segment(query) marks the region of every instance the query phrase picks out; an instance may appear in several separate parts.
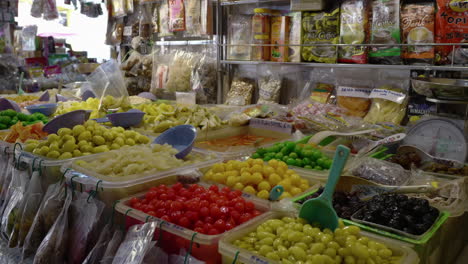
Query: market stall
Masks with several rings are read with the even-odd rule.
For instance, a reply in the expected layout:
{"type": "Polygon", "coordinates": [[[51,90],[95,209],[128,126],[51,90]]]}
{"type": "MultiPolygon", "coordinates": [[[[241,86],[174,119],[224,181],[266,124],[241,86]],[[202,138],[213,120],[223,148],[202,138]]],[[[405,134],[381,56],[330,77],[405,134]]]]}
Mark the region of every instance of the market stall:
{"type": "MultiPolygon", "coordinates": [[[[15,49],[14,41],[0,48],[0,73],[0,90],[0,263],[311,263],[428,263],[465,263],[460,256],[467,245],[468,233],[461,227],[468,219],[468,73],[466,1],[345,0],[341,1],[261,0],[214,1],[208,0],[111,0],[103,7],[109,12],[106,40],[115,57],[99,64],[71,50],[59,40],[35,38],[34,28],[17,29],[25,38],[41,40],[29,53],[15,49]],[[41,55],[32,59],[28,54],[41,55]]],[[[101,1],[81,1],[80,12],[90,15],[101,8],[101,1]]],[[[33,7],[45,19],[55,16],[57,11],[34,1],[33,7]]]]}

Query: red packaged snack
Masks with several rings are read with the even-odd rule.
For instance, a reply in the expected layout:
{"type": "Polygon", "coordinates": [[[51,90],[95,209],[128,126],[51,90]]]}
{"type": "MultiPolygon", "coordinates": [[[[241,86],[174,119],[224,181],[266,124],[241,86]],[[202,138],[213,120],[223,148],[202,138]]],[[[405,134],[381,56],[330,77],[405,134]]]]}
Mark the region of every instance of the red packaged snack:
{"type": "Polygon", "coordinates": [[[185,31],[186,29],[185,16],[185,8],[184,1],[182,0],[170,0],[168,1],[169,11],[169,27],[171,32],[181,31],[185,31]]]}
{"type": "MultiPolygon", "coordinates": [[[[436,35],[435,37],[436,43],[468,43],[468,0],[437,0],[436,27],[436,35]]],[[[468,46],[456,46],[455,49],[451,46],[436,46],[436,63],[440,65],[452,63],[452,56],[454,59],[453,63],[458,64],[464,64],[468,63],[468,46]]]]}

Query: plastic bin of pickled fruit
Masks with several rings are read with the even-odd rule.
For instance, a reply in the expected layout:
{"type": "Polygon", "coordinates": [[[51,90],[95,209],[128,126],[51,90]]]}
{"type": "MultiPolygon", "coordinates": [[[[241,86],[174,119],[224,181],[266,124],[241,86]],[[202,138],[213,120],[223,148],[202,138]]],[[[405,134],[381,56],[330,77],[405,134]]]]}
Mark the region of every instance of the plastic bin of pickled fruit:
{"type": "Polygon", "coordinates": [[[228,160],[241,158],[254,152],[256,148],[264,146],[290,138],[290,134],[283,133],[271,130],[256,128],[249,126],[243,126],[241,127],[228,127],[215,130],[201,131],[199,132],[195,143],[195,147],[207,150],[215,154],[224,160],[228,160]]]}
{"type": "MultiPolygon", "coordinates": [[[[362,230],[407,243],[411,247],[418,253],[422,263],[439,263],[441,260],[439,247],[445,247],[441,243],[441,227],[447,220],[450,215],[446,212],[441,212],[428,204],[426,200],[418,198],[412,198],[402,194],[383,194],[375,196],[369,200],[361,199],[357,192],[335,191],[333,199],[333,205],[338,215],[346,225],[354,225],[360,227],[362,230]]],[[[321,194],[322,189],[311,192],[293,200],[297,205],[301,204],[307,200],[317,197],[321,194]]]]}
{"type": "Polygon", "coordinates": [[[159,221],[159,228],[155,233],[155,240],[160,242],[161,247],[169,254],[177,254],[182,249],[188,251],[192,244],[191,255],[201,261],[211,264],[221,263],[221,256],[218,252],[218,242],[224,234],[229,230],[236,232],[240,231],[254,219],[269,209],[248,199],[243,198],[241,192],[232,190],[226,187],[221,189],[216,186],[204,183],[194,184],[184,184],[173,177],[166,185],[154,184],[146,187],[152,186],[148,191],[120,200],[115,207],[117,211],[125,215],[127,227],[149,221],[159,221]]]}
{"type": "Polygon", "coordinates": [[[203,176],[203,181],[229,187],[244,192],[243,197],[254,200],[258,203],[268,207],[272,203],[269,199],[270,192],[275,186],[280,185],[285,189],[279,199],[296,197],[300,195],[311,191],[321,186],[322,182],[307,175],[302,174],[302,172],[291,169],[282,161],[272,160],[265,162],[260,159],[248,159],[243,161],[237,160],[232,160],[222,163],[218,163],[211,166],[199,169],[203,176]]]}
{"type": "Polygon", "coordinates": [[[120,127],[111,128],[107,128],[98,124],[94,121],[87,121],[82,125],[77,125],[72,128],[62,128],[58,130],[57,134],[49,134],[45,140],[30,140],[26,141],[23,147],[23,152],[18,147],[16,153],[18,159],[20,155],[22,160],[30,164],[35,160],[40,164],[43,172],[46,176],[44,179],[46,185],[59,181],[62,176],[60,169],[65,164],[70,163],[85,156],[92,157],[111,150],[115,150],[125,146],[130,146],[149,143],[151,139],[134,131],[127,131],[120,127]]]}
{"type": "MultiPolygon", "coordinates": [[[[332,163],[334,152],[321,150],[320,148],[306,143],[310,137],[306,137],[296,142],[290,141],[284,141],[275,143],[265,148],[259,148],[249,157],[263,159],[264,161],[275,160],[279,160],[285,162],[289,167],[302,175],[311,177],[326,183],[328,176],[330,167],[332,163]]],[[[347,162],[348,166],[354,158],[350,156],[347,162]]]]}
{"type": "Polygon", "coordinates": [[[223,257],[223,263],[233,263],[234,258],[239,263],[296,263],[300,261],[314,263],[359,263],[388,263],[411,264],[419,263],[419,259],[415,251],[402,242],[360,230],[358,226],[346,226],[342,225],[334,231],[319,229],[308,224],[302,219],[298,219],[296,213],[274,212],[269,212],[258,217],[239,230],[229,232],[219,241],[219,251],[223,257]]]}
{"type": "Polygon", "coordinates": [[[193,172],[200,168],[209,166],[220,161],[213,155],[201,150],[195,149],[187,156],[183,159],[179,159],[175,158],[176,150],[167,145],[143,145],[128,147],[124,147],[120,149],[91,156],[81,157],[65,164],[62,169],[68,182],[86,190],[97,190],[99,194],[100,199],[110,206],[116,200],[135,194],[144,190],[150,185],[164,182],[165,177],[176,175],[182,175],[186,172],[193,172]]]}

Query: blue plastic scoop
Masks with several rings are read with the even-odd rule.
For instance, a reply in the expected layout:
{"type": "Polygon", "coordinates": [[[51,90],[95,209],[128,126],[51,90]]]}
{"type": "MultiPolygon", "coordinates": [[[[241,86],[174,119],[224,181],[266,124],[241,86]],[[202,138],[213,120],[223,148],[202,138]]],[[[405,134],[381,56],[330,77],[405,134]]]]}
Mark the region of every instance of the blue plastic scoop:
{"type": "Polygon", "coordinates": [[[300,209],[299,217],[303,218],[309,222],[310,224],[317,223],[323,228],[328,228],[334,231],[338,226],[338,217],[332,205],[332,199],[335,187],[340,177],[342,171],[345,165],[350,152],[350,149],[342,145],[339,145],[336,150],[329,176],[323,192],[319,197],[306,201],[300,209]]]}
{"type": "Polygon", "coordinates": [[[173,127],[167,130],[157,137],[153,142],[155,144],[159,144],[161,145],[166,144],[170,145],[174,148],[179,151],[175,156],[179,159],[182,159],[190,153],[193,147],[195,140],[197,136],[197,131],[194,126],[188,125],[178,125],[180,126],[173,127]]]}

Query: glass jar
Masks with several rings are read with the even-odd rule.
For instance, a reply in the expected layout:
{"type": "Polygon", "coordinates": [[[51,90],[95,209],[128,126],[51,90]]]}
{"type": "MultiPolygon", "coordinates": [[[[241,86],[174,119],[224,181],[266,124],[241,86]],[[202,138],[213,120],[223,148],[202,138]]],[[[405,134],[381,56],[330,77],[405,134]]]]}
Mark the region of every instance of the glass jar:
{"type": "MultiPolygon", "coordinates": [[[[253,44],[270,44],[270,35],[271,27],[270,23],[271,9],[257,8],[254,11],[254,15],[252,18],[252,34],[253,44]]],[[[252,46],[252,60],[259,61],[265,61],[269,60],[270,54],[270,46],[252,46]]]]}

